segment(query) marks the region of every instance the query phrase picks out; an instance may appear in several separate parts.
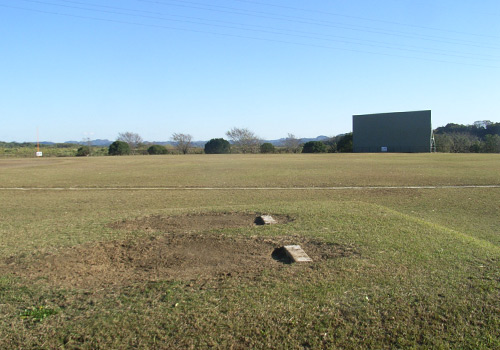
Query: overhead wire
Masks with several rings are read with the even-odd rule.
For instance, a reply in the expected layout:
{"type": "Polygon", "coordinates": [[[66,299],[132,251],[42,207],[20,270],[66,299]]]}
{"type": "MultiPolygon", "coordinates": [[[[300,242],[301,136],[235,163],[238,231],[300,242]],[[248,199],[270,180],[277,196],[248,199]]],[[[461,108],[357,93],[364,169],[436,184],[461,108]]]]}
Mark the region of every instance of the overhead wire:
{"type": "MultiPolygon", "coordinates": [[[[377,34],[381,34],[401,37],[417,39],[448,44],[461,45],[483,48],[495,49],[500,50],[500,46],[487,46],[478,44],[477,42],[465,41],[436,37],[431,37],[400,32],[379,30],[375,28],[359,26],[356,27],[365,28],[363,29],[355,28],[356,26],[348,25],[342,25],[319,23],[307,21],[294,20],[295,23],[319,25],[334,28],[351,30],[377,34]]],[[[211,7],[230,9],[235,9],[230,7],[203,4],[204,7],[195,7],[184,5],[187,4],[200,4],[195,2],[189,1],[169,0],[175,2],[182,2],[182,4],[171,4],[164,1],[152,0],[135,0],[141,2],[152,3],[164,5],[169,5],[214,11],[221,11],[210,8],[211,7]]],[[[77,4],[83,4],[88,6],[99,7],[145,13],[158,14],[150,11],[146,11],[127,9],[116,7],[91,4],[68,0],[58,0],[61,2],[77,4]]],[[[72,8],[77,8],[72,6],[50,3],[38,0],[18,0],[20,1],[72,8]]],[[[238,9],[240,12],[230,12],[229,13],[256,17],[252,13],[266,13],[259,11],[250,11],[250,14],[242,12],[245,10],[238,9]]],[[[258,15],[259,18],[264,18],[291,21],[290,19],[286,19],[274,17],[267,17],[258,15]]],[[[305,18],[295,17],[303,20],[305,18]]],[[[227,13],[227,11],[222,11],[223,13],[227,13]]]]}
{"type": "MultiPolygon", "coordinates": [[[[313,33],[287,29],[284,31],[298,33],[312,39],[311,35],[318,36],[322,36],[341,39],[345,44],[345,40],[363,41],[377,44],[390,45],[390,47],[384,46],[387,48],[398,50],[438,54],[430,51],[436,51],[447,52],[445,55],[460,57],[466,56],[458,56],[453,54],[458,54],[463,55],[464,53],[451,50],[445,50],[433,48],[431,49],[408,45],[400,44],[395,45],[391,43],[335,35],[319,33],[313,33]],[[409,49],[402,48],[407,46],[409,49]]],[[[119,13],[115,11],[105,11],[66,5],[51,3],[39,0],[18,0],[25,2],[43,4],[92,11],[104,12],[114,14],[133,16],[154,19],[159,19],[171,21],[183,22],[179,20],[174,20],[162,17],[156,17],[140,15],[135,15],[127,13],[119,13]]],[[[63,0],[58,0],[61,2],[110,9],[131,12],[144,13],[164,16],[165,14],[155,12],[111,6],[91,4],[79,1],[63,0]]],[[[283,33],[283,29],[278,29],[261,26],[251,25],[243,25],[248,27],[265,28],[267,33],[292,36],[294,34],[287,33],[283,33]],[[277,29],[281,32],[276,32],[277,29]]],[[[228,26],[229,29],[252,30],[248,28],[242,28],[242,24],[238,23],[216,20],[214,22],[224,23],[234,25],[239,25],[239,27],[228,26]]],[[[466,53],[466,55],[480,57],[490,56],[490,58],[479,58],[485,60],[495,60],[496,56],[485,54],[466,53]]],[[[201,20],[206,21],[203,19],[187,16],[183,16],[168,14],[168,16],[175,16],[173,17],[201,20]]],[[[183,21],[189,23],[211,26],[219,26],[208,23],[193,22],[183,21]]],[[[444,41],[444,43],[457,44],[454,42],[448,42],[444,41]]],[[[323,38],[315,37],[314,39],[324,40],[323,38]]],[[[363,45],[356,42],[350,42],[357,45],[363,45]]],[[[496,48],[492,47],[486,47],[500,50],[500,47],[496,48]]],[[[473,45],[479,47],[485,47],[478,45],[473,45]]]]}
{"type": "MultiPolygon", "coordinates": [[[[314,36],[317,34],[300,31],[293,31],[301,34],[292,34],[284,32],[279,29],[269,29],[268,27],[258,26],[257,27],[266,29],[253,29],[241,27],[234,27],[238,23],[223,21],[218,22],[233,24],[231,25],[224,25],[182,20],[170,19],[163,17],[157,17],[156,15],[163,15],[149,11],[139,11],[142,13],[149,13],[156,16],[148,15],[133,15],[128,13],[118,12],[115,10],[128,11],[135,11],[133,10],[116,7],[102,6],[104,8],[114,9],[114,11],[108,10],[98,10],[75,6],[56,4],[38,0],[21,0],[27,2],[52,5],[57,6],[74,9],[79,9],[103,13],[124,15],[152,19],[157,19],[185,23],[195,24],[215,27],[229,29],[234,29],[269,34],[284,35],[299,38],[311,39],[348,44],[360,45],[378,48],[385,48],[393,50],[404,51],[416,53],[425,53],[442,56],[465,58],[469,59],[474,58],[486,61],[498,61],[500,58],[484,58],[480,56],[472,57],[475,54],[468,54],[446,51],[441,53],[431,51],[434,49],[410,48],[405,48],[400,45],[396,46],[390,43],[376,42],[360,39],[369,43],[357,43],[351,40],[360,40],[346,37],[330,35],[323,35],[329,37],[334,37],[339,39],[329,39],[324,37],[314,36]]],[[[76,1],[59,0],[67,3],[80,4],[84,4],[76,1]]],[[[185,18],[193,18],[186,16],[181,16],[185,18]]],[[[100,5],[90,5],[100,7],[100,5]]]]}
{"type": "Polygon", "coordinates": [[[304,12],[314,13],[346,18],[356,19],[380,23],[390,24],[402,26],[436,31],[480,37],[486,37],[491,38],[500,39],[500,36],[480,34],[447,29],[424,26],[393,21],[384,20],[365,17],[355,16],[349,15],[311,9],[303,8],[299,8],[291,6],[265,3],[257,1],[245,0],[231,0],[234,1],[244,3],[254,4],[271,7],[287,9],[304,12]]]}
{"type": "MultiPolygon", "coordinates": [[[[327,21],[316,21],[306,18],[301,17],[280,15],[259,11],[250,11],[242,9],[237,9],[225,6],[211,5],[202,4],[191,1],[170,0],[171,2],[160,1],[156,0],[135,0],[139,2],[149,3],[186,8],[196,9],[248,16],[252,17],[279,20],[299,24],[308,24],[332,28],[352,30],[352,31],[386,35],[416,39],[447,44],[462,45],[474,47],[496,49],[500,50],[500,46],[488,46],[479,44],[475,41],[468,41],[432,36],[428,36],[424,35],[391,30],[385,30],[377,28],[363,26],[359,26],[347,24],[338,24],[327,21]],[[219,10],[216,8],[221,8],[226,10],[219,10]],[[238,11],[227,11],[229,9],[238,11]],[[170,3],[175,1],[175,4],[170,3]]],[[[82,2],[67,0],[58,0],[61,2],[77,4],[82,4],[88,6],[98,7],[145,13],[155,14],[155,12],[132,9],[126,9],[118,7],[102,5],[90,4],[82,2]]],[[[61,6],[71,8],[70,6],[50,3],[38,0],[17,0],[31,3],[48,4],[56,6],[61,6]]]]}
{"type": "MultiPolygon", "coordinates": [[[[307,18],[295,16],[291,16],[260,11],[241,9],[226,6],[201,4],[197,2],[184,0],[135,0],[139,2],[186,8],[199,9],[215,12],[236,14],[261,18],[265,18],[291,22],[321,26],[369,32],[379,34],[409,37],[414,38],[427,38],[427,40],[434,39],[433,41],[444,40],[449,40],[449,38],[420,34],[416,35],[399,31],[356,25],[346,24],[334,24],[330,21],[314,20],[307,18]]],[[[477,45],[477,41],[465,40],[458,40],[457,43],[477,45]]]]}
{"type": "MultiPolygon", "coordinates": [[[[17,7],[0,4],[0,6],[42,13],[96,20],[117,23],[143,26],[177,30],[201,33],[217,35],[221,36],[242,38],[256,40],[260,40],[305,46],[364,53],[387,56],[398,57],[448,63],[462,64],[476,66],[491,67],[498,68],[495,66],[489,66],[465,62],[457,62],[441,60],[430,58],[399,55],[389,53],[368,51],[346,48],[335,47],[324,45],[314,44],[310,42],[304,43],[268,38],[256,37],[234,34],[215,32],[211,32],[203,30],[198,30],[190,28],[180,28],[148,23],[141,23],[105,18],[101,18],[42,10],[17,7]]],[[[330,40],[329,41],[368,46],[379,48],[383,48],[428,54],[469,59],[475,59],[488,60],[484,58],[470,57],[460,55],[446,54],[441,54],[433,52],[428,52],[420,50],[405,49],[394,47],[366,44],[355,43],[351,41],[330,40]]],[[[168,19],[149,16],[141,16],[107,10],[98,10],[51,3],[33,0],[22,0],[29,2],[57,6],[67,7],[75,9],[105,13],[138,17],[144,17],[152,19],[157,19],[168,20],[168,19]]],[[[214,26],[228,29],[249,30],[255,32],[259,32],[258,30],[245,28],[218,25],[196,22],[180,21],[180,22],[214,26]]],[[[260,30],[260,32],[312,39],[328,40],[316,37],[311,37],[304,35],[292,35],[288,33],[284,33],[260,30]]],[[[153,13],[148,11],[139,11],[120,8],[120,10],[127,11],[146,12],[153,13]]],[[[74,1],[63,1],[67,3],[77,3],[74,1]]],[[[95,7],[101,5],[89,5],[95,7]]],[[[494,58],[489,60],[498,61],[494,58]]],[[[113,8],[109,6],[101,6],[104,7],[113,8]]]]}

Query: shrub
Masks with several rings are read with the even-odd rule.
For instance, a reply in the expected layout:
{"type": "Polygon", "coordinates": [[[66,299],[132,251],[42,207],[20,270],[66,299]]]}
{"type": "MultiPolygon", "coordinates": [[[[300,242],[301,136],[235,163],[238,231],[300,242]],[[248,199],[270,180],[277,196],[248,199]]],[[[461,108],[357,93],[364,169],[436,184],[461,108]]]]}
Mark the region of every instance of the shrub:
{"type": "Polygon", "coordinates": [[[88,146],[83,146],[79,147],[76,153],[77,158],[78,157],[83,156],[89,156],[90,154],[90,147],[88,146]]]}
{"type": "Polygon", "coordinates": [[[217,139],[212,139],[206,143],[204,149],[206,154],[225,154],[230,153],[230,143],[226,140],[222,138],[215,138],[217,139]]]}
{"type": "Polygon", "coordinates": [[[302,151],[302,153],[323,153],[327,151],[327,147],[326,146],[323,142],[319,141],[309,141],[304,144],[302,151]]]}
{"type": "Polygon", "coordinates": [[[109,146],[108,153],[110,155],[126,155],[130,154],[130,147],[127,142],[121,141],[115,141],[109,146]]]}
{"type": "Polygon", "coordinates": [[[164,146],[160,145],[152,145],[147,149],[147,153],[150,155],[158,155],[167,154],[168,152],[166,148],[164,146]]]}
{"type": "Polygon", "coordinates": [[[263,143],[260,147],[261,154],[262,153],[274,153],[275,151],[275,146],[270,143],[263,143]]]}

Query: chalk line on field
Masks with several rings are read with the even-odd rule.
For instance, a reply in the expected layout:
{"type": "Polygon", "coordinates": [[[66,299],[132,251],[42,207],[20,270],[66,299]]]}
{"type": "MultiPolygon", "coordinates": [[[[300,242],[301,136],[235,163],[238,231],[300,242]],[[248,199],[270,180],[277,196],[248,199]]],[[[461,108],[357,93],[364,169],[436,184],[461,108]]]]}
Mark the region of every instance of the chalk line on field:
{"type": "Polygon", "coordinates": [[[368,190],[385,189],[389,190],[394,189],[455,189],[478,188],[500,188],[500,185],[442,185],[430,186],[425,186],[343,186],[321,187],[0,187],[0,190],[9,191],[7,190],[18,191],[112,191],[133,190],[137,191],[141,190],[152,191],[177,191],[181,190],[204,191],[231,190],[245,191],[250,190],[276,190],[280,191],[309,190],[368,190]]]}

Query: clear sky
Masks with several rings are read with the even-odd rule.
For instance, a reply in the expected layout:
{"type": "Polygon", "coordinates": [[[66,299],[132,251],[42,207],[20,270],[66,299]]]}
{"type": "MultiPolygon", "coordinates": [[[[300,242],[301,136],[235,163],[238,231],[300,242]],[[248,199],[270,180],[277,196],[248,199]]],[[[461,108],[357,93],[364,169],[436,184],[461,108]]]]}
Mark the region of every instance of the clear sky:
{"type": "Polygon", "coordinates": [[[263,139],[278,139],[292,132],[297,137],[331,136],[352,131],[352,114],[359,114],[432,109],[433,128],[452,122],[470,124],[477,120],[500,121],[500,1],[496,0],[307,0],[0,0],[0,141],[35,141],[38,126],[41,140],[60,142],[89,138],[114,140],[119,132],[137,132],[147,141],[167,141],[174,132],[191,134],[196,141],[224,136],[231,127],[247,127],[263,139]]]}

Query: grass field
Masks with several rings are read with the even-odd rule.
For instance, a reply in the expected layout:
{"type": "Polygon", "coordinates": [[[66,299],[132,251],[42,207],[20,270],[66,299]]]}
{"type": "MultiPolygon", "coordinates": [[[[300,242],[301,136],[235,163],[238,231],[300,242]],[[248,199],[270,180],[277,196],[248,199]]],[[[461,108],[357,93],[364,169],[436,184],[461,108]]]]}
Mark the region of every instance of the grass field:
{"type": "Polygon", "coordinates": [[[384,188],[408,186],[500,185],[500,155],[475,154],[345,154],[295,155],[207,155],[26,159],[0,159],[0,349],[175,349],[196,348],[355,349],[500,349],[500,188],[384,188]],[[274,249],[286,243],[301,244],[314,260],[311,264],[287,264],[271,256],[274,249]],[[278,225],[255,226],[245,220],[266,212],[282,219],[278,225]],[[369,187],[364,189],[317,189],[317,187],[369,187]]]}

